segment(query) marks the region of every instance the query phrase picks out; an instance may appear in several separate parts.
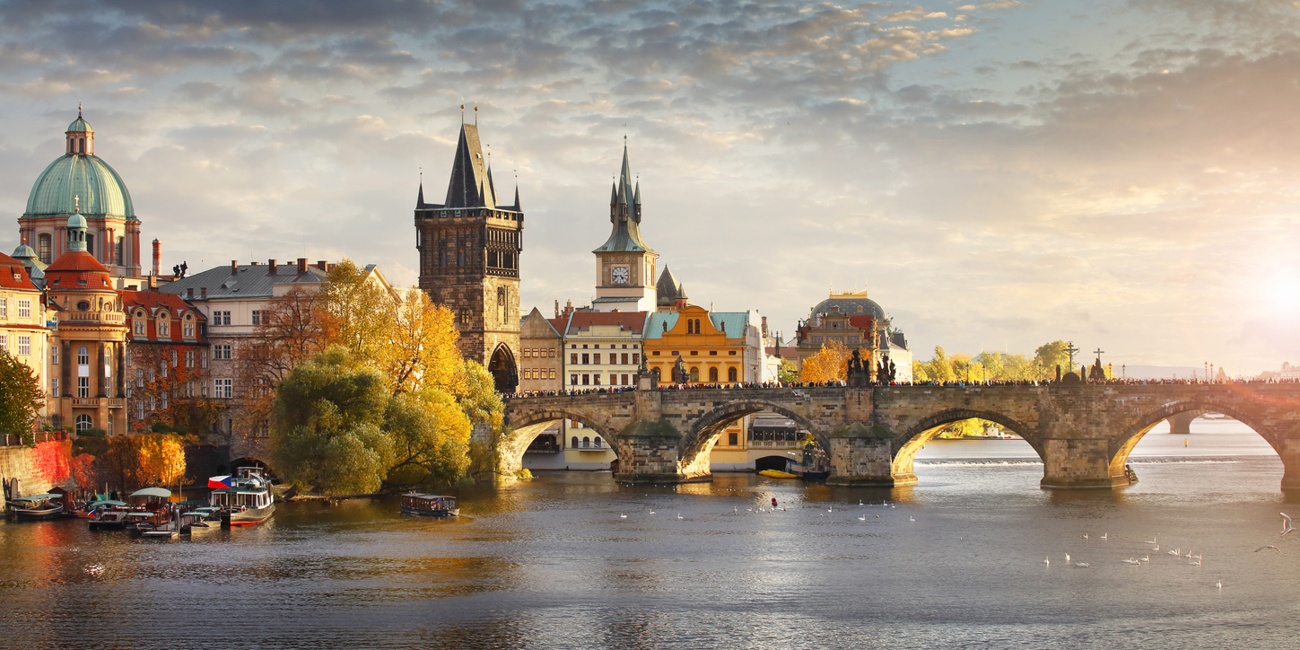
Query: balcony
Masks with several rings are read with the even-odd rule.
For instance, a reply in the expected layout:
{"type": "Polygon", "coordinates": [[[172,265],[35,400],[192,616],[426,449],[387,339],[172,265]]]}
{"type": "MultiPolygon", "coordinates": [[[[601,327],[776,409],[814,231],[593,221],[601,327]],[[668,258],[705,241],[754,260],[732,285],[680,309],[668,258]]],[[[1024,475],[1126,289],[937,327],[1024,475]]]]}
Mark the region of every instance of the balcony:
{"type": "Polygon", "coordinates": [[[125,325],[125,314],[116,312],[73,312],[63,312],[58,315],[58,321],[62,323],[92,324],[125,325]]]}
{"type": "Polygon", "coordinates": [[[101,404],[110,408],[125,408],[125,398],[72,398],[72,407],[94,408],[98,408],[101,404]]]}

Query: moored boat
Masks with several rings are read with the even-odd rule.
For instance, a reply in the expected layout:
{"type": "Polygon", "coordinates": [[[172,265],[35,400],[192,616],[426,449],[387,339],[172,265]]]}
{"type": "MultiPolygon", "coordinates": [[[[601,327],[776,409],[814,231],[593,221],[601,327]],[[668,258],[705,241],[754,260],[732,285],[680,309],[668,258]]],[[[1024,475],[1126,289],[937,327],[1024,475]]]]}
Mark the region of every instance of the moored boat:
{"type": "Polygon", "coordinates": [[[47,493],[9,499],[6,503],[6,507],[10,515],[19,521],[30,521],[54,519],[62,516],[65,508],[63,499],[64,495],[52,493],[47,493]]]}
{"type": "Polygon", "coordinates": [[[458,516],[459,512],[455,497],[442,495],[427,494],[411,492],[402,495],[400,508],[401,514],[436,517],[443,517],[458,516]]]}
{"type": "Polygon", "coordinates": [[[220,530],[222,526],[221,509],[211,506],[203,506],[181,514],[180,527],[180,534],[185,535],[196,536],[203,535],[220,530]]]}
{"type": "Polygon", "coordinates": [[[208,487],[213,489],[210,495],[210,505],[220,508],[224,525],[231,526],[248,526],[263,523],[274,513],[274,498],[270,491],[269,481],[263,477],[260,468],[238,468],[236,475],[211,477],[208,482],[208,487]]]}

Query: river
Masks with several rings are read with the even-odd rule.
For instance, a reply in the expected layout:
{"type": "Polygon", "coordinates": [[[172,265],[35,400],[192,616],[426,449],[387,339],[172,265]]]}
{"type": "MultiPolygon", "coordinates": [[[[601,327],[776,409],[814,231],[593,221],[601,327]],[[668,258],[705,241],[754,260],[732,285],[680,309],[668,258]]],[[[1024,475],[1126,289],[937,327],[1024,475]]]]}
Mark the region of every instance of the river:
{"type": "Polygon", "coordinates": [[[281,504],[269,524],[188,541],[152,542],[117,533],[88,531],[84,520],[0,525],[0,601],[5,647],[44,648],[723,648],[1291,648],[1300,629],[1300,533],[1281,538],[1279,512],[1296,511],[1280,494],[1281,462],[1260,439],[1237,422],[1196,420],[1190,437],[1153,432],[1136,448],[1132,464],[1141,481],[1119,491],[1043,491],[1041,466],[1024,441],[931,442],[917,457],[918,486],[895,489],[834,488],[739,474],[717,475],[712,483],[667,487],[619,487],[607,473],[546,474],[510,487],[462,492],[458,521],[399,517],[395,500],[281,504]],[[1200,556],[1201,566],[1167,553],[1174,548],[1200,556]],[[762,512],[774,496],[783,510],[762,512]]]}

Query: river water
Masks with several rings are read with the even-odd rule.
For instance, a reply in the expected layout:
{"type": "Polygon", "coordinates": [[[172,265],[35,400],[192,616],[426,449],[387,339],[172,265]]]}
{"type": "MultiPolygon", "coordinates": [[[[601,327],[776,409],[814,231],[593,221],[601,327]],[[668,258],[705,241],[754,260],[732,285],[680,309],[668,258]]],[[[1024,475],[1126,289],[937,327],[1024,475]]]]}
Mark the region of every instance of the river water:
{"type": "Polygon", "coordinates": [[[1131,462],[1141,481],[1123,491],[1041,491],[1042,467],[1024,441],[931,442],[917,457],[918,486],[895,489],[834,488],[744,475],[717,475],[712,483],[669,487],[619,487],[608,473],[549,474],[507,488],[460,493],[463,517],[447,521],[400,517],[394,500],[281,504],[269,524],[188,541],[150,542],[115,532],[89,532],[83,520],[0,525],[0,609],[5,648],[108,648],[722,648],[1293,648],[1300,628],[1300,533],[1280,538],[1280,512],[1300,511],[1280,495],[1281,462],[1259,438],[1236,422],[1196,420],[1190,437],[1151,432],[1138,447],[1131,462]],[[1167,553],[1174,548],[1200,556],[1200,566],[1167,553]],[[758,513],[775,496],[783,510],[758,513]]]}

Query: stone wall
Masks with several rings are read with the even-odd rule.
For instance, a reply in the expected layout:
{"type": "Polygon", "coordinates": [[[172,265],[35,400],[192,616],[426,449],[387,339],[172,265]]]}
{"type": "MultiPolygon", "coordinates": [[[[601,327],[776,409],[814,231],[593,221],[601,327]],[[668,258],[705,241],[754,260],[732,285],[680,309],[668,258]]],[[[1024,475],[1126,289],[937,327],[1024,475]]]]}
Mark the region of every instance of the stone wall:
{"type": "MultiPolygon", "coordinates": [[[[6,481],[16,478],[19,484],[19,491],[21,495],[38,494],[46,492],[55,485],[45,479],[37,469],[35,448],[28,446],[2,446],[0,450],[0,478],[6,481]]],[[[0,490],[0,506],[4,501],[3,494],[0,490]]]]}

